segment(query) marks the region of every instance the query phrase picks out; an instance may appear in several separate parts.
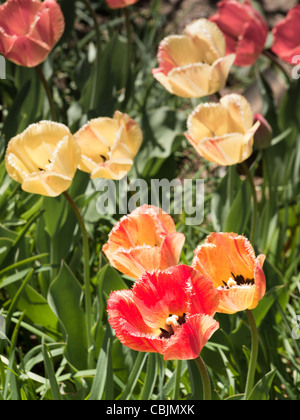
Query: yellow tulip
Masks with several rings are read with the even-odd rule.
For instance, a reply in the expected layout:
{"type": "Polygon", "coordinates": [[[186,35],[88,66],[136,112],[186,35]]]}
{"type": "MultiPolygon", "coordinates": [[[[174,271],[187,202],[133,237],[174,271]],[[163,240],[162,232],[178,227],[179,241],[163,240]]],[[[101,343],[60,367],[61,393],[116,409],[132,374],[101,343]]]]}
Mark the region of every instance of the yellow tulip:
{"type": "Polygon", "coordinates": [[[207,103],[198,105],[188,119],[188,132],[186,136],[189,141],[194,147],[199,154],[207,160],[222,166],[228,166],[243,162],[252,155],[253,149],[254,135],[260,125],[259,121],[253,125],[254,117],[251,107],[247,100],[242,96],[237,94],[231,94],[221,98],[220,103],[207,103]]]}
{"type": "Polygon", "coordinates": [[[113,118],[109,118],[103,117],[91,120],[74,135],[81,149],[82,156],[79,169],[83,171],[91,174],[91,179],[102,178],[117,180],[123,177],[125,173],[129,172],[133,164],[133,160],[137,153],[142,143],[143,137],[141,129],[136,121],[132,119],[129,115],[116,111],[113,118]]]}
{"type": "Polygon", "coordinates": [[[47,121],[43,121],[29,126],[23,133],[18,135],[10,140],[6,151],[5,162],[7,172],[15,181],[21,184],[24,191],[51,197],[55,197],[67,190],[70,186],[80,161],[80,149],[76,143],[69,129],[64,125],[59,123],[47,121]]]}
{"type": "Polygon", "coordinates": [[[152,73],[155,79],[161,83],[169,92],[175,95],[188,98],[209,96],[224,88],[231,68],[235,59],[235,54],[226,55],[226,48],[225,39],[222,33],[216,24],[206,19],[199,19],[186,26],[184,35],[171,35],[162,40],[159,46],[158,55],[159,68],[153,69],[152,73]]]}

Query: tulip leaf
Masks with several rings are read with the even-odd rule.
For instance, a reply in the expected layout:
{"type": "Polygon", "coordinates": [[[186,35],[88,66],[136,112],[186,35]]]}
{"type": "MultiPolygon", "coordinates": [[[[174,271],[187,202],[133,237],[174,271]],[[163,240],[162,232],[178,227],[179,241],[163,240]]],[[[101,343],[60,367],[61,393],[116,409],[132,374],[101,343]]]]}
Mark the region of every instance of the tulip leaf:
{"type": "Polygon", "coordinates": [[[228,215],[226,220],[225,229],[226,232],[236,232],[241,234],[245,232],[250,215],[251,211],[251,188],[249,183],[246,179],[243,183],[231,207],[228,215]]]}
{"type": "Polygon", "coordinates": [[[269,395],[272,384],[276,373],[276,368],[268,373],[256,384],[249,397],[248,400],[269,400],[269,395]]]}
{"type": "Polygon", "coordinates": [[[87,366],[87,349],[86,326],[86,316],[81,308],[82,288],[80,284],[65,262],[63,261],[59,274],[49,287],[48,300],[50,306],[60,322],[62,327],[64,338],[66,342],[66,358],[76,369],[85,369],[87,366]]]}

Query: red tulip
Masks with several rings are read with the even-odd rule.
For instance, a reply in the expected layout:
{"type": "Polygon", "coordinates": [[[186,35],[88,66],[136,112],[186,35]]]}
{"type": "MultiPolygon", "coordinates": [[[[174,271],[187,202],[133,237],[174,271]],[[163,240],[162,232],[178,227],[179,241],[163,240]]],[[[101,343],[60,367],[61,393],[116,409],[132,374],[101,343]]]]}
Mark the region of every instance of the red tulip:
{"type": "Polygon", "coordinates": [[[162,354],[165,360],[187,359],[194,359],[198,357],[202,349],[215,331],[219,328],[219,324],[213,317],[218,307],[219,300],[217,292],[210,281],[189,266],[179,265],[163,271],[146,272],[134,285],[132,290],[115,291],[109,296],[108,305],[109,323],[114,328],[116,335],[123,344],[134,350],[145,352],[154,352],[162,354]]]}
{"type": "Polygon", "coordinates": [[[138,0],[106,0],[106,2],[109,8],[113,9],[124,8],[136,3],[137,3],[138,0]]]}
{"type": "Polygon", "coordinates": [[[64,16],[56,0],[46,0],[42,2],[39,0],[8,0],[0,6],[0,53],[4,55],[7,59],[19,65],[26,67],[35,67],[44,61],[63,34],[65,26],[64,16]]]}
{"type": "Polygon", "coordinates": [[[293,62],[293,58],[300,55],[300,32],[298,27],[300,20],[300,5],[297,5],[289,11],[288,15],[273,28],[274,43],[272,49],[272,51],[285,61],[291,64],[297,64],[293,62]]]}
{"type": "Polygon", "coordinates": [[[253,7],[250,0],[246,0],[242,3],[237,0],[224,0],[218,3],[218,12],[209,19],[218,25],[224,34],[226,39],[226,50],[227,54],[236,53],[236,59],[234,64],[238,66],[249,66],[254,64],[264,48],[269,30],[266,22],[262,15],[253,7]]]}

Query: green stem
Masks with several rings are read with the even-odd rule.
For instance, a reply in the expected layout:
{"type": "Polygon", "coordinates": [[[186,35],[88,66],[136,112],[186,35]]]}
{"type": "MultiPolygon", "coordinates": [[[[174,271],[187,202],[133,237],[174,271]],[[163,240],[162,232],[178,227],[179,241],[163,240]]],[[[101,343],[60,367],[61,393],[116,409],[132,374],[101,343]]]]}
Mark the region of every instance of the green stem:
{"type": "Polygon", "coordinates": [[[204,400],[206,401],[210,401],[212,399],[211,386],[209,375],[203,359],[199,356],[195,361],[197,365],[202,379],[203,389],[204,400]]]}
{"type": "Polygon", "coordinates": [[[247,165],[243,162],[242,165],[251,188],[253,200],[253,204],[252,223],[251,228],[250,237],[249,239],[251,243],[254,243],[256,234],[257,221],[258,215],[258,202],[256,189],[253,176],[250,170],[247,165]]]}
{"type": "Polygon", "coordinates": [[[37,73],[44,88],[47,96],[53,121],[57,121],[57,115],[56,108],[52,93],[49,85],[43,73],[42,69],[40,65],[39,64],[36,68],[37,73]]]}
{"type": "Polygon", "coordinates": [[[179,399],[180,391],[181,373],[182,369],[182,360],[177,360],[176,370],[175,377],[175,385],[173,397],[173,400],[177,400],[179,399]]]}
{"type": "Polygon", "coordinates": [[[250,396],[253,389],[255,377],[255,373],[257,364],[258,352],[258,330],[256,324],[255,319],[251,310],[246,311],[251,328],[252,342],[251,355],[250,360],[246,385],[245,392],[245,400],[248,400],[250,396]]]}
{"type": "Polygon", "coordinates": [[[90,267],[89,262],[90,258],[88,234],[86,229],[85,224],[79,209],[73,200],[67,192],[63,192],[65,197],[71,206],[75,214],[81,230],[83,242],[84,264],[84,277],[85,299],[85,304],[87,323],[86,327],[87,329],[88,360],[88,368],[91,369],[93,368],[93,356],[92,349],[93,345],[92,336],[92,302],[90,284],[90,267]]]}

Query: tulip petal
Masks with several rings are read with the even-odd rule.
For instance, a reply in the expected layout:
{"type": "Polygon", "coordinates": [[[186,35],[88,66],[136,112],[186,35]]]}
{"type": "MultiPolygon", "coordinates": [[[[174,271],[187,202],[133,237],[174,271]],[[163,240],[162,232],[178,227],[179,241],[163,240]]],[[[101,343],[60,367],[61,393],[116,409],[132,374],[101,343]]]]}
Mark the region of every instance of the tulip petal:
{"type": "MultiPolygon", "coordinates": [[[[220,300],[218,311],[220,313],[233,314],[237,312],[246,310],[247,309],[253,308],[253,302],[255,298],[256,290],[255,286],[236,286],[228,289],[224,289],[218,290],[219,294],[220,300]]],[[[258,302],[257,301],[254,307],[256,307],[258,302]]]]}
{"type": "Polygon", "coordinates": [[[137,246],[131,249],[121,249],[115,252],[111,253],[106,245],[103,246],[103,251],[107,256],[113,266],[124,274],[135,279],[140,278],[142,274],[146,271],[150,271],[160,267],[161,252],[159,247],[151,247],[147,245],[141,246],[137,246]]]}
{"type": "Polygon", "coordinates": [[[232,122],[230,126],[231,128],[231,132],[238,132],[245,133],[252,127],[254,118],[253,112],[249,102],[248,102],[244,96],[236,94],[230,94],[232,95],[227,95],[221,98],[220,102],[227,110],[230,118],[232,122]]]}
{"type": "Polygon", "coordinates": [[[134,350],[148,352],[155,352],[162,353],[165,343],[159,337],[154,335],[154,331],[144,321],[135,301],[135,298],[132,291],[125,290],[113,292],[110,296],[107,309],[109,316],[109,323],[115,331],[117,336],[122,343],[128,347],[134,350]]]}
{"type": "Polygon", "coordinates": [[[191,268],[187,266],[180,265],[175,267],[171,267],[163,271],[159,271],[147,272],[134,284],[133,291],[135,298],[144,320],[147,325],[154,329],[158,329],[164,326],[167,319],[171,314],[181,316],[187,312],[188,292],[188,281],[193,272],[191,268]]]}
{"type": "Polygon", "coordinates": [[[172,89],[176,94],[178,96],[190,98],[195,97],[200,97],[207,96],[210,92],[211,68],[210,64],[202,63],[195,63],[187,66],[174,68],[168,75],[169,82],[172,89]]]}
{"type": "Polygon", "coordinates": [[[185,235],[181,233],[174,233],[167,235],[162,244],[161,249],[161,254],[160,269],[163,270],[169,268],[167,267],[175,266],[178,264],[183,246],[185,242],[185,235]]]}
{"type": "Polygon", "coordinates": [[[230,71],[235,60],[236,56],[235,54],[231,54],[224,57],[222,57],[215,61],[212,66],[212,69],[210,85],[210,94],[217,92],[225,87],[230,71]]]}
{"type": "Polygon", "coordinates": [[[225,43],[225,39],[221,31],[216,24],[206,19],[199,19],[194,21],[186,26],[185,31],[193,40],[199,49],[205,52],[205,61],[211,64],[221,57],[225,56],[226,47],[225,43]]]}
{"type": "Polygon", "coordinates": [[[209,139],[229,132],[229,120],[227,110],[219,103],[205,103],[197,106],[191,114],[188,119],[187,126],[189,135],[196,143],[198,138],[200,140],[205,138],[209,139]]]}
{"type": "Polygon", "coordinates": [[[219,323],[209,315],[200,314],[189,317],[187,322],[178,329],[175,335],[170,338],[166,347],[163,352],[164,360],[189,360],[197,358],[200,354],[202,349],[213,334],[219,327],[219,323]]]}
{"type": "Polygon", "coordinates": [[[158,57],[159,67],[166,76],[173,68],[186,66],[192,64],[199,62],[205,61],[203,50],[197,46],[189,36],[183,35],[172,35],[167,37],[161,42],[159,48],[158,57]]]}
{"type": "Polygon", "coordinates": [[[241,275],[246,279],[253,279],[254,277],[255,256],[253,248],[247,238],[235,234],[225,233],[213,233],[208,236],[205,244],[199,247],[195,250],[195,254],[193,262],[193,267],[203,274],[213,280],[214,287],[224,286],[223,281],[227,282],[231,278],[233,274],[237,275],[241,275]]]}
{"type": "Polygon", "coordinates": [[[52,197],[56,197],[65,191],[68,190],[71,185],[73,179],[69,177],[65,176],[61,174],[48,172],[43,172],[39,173],[33,174],[26,178],[22,184],[22,189],[29,193],[39,194],[45,196],[52,197]]]}
{"type": "Polygon", "coordinates": [[[201,274],[194,269],[190,276],[189,283],[189,306],[187,314],[189,317],[196,314],[203,313],[208,314],[206,315],[214,316],[218,308],[219,304],[219,298],[218,293],[214,287],[211,280],[207,277],[201,274]]]}

